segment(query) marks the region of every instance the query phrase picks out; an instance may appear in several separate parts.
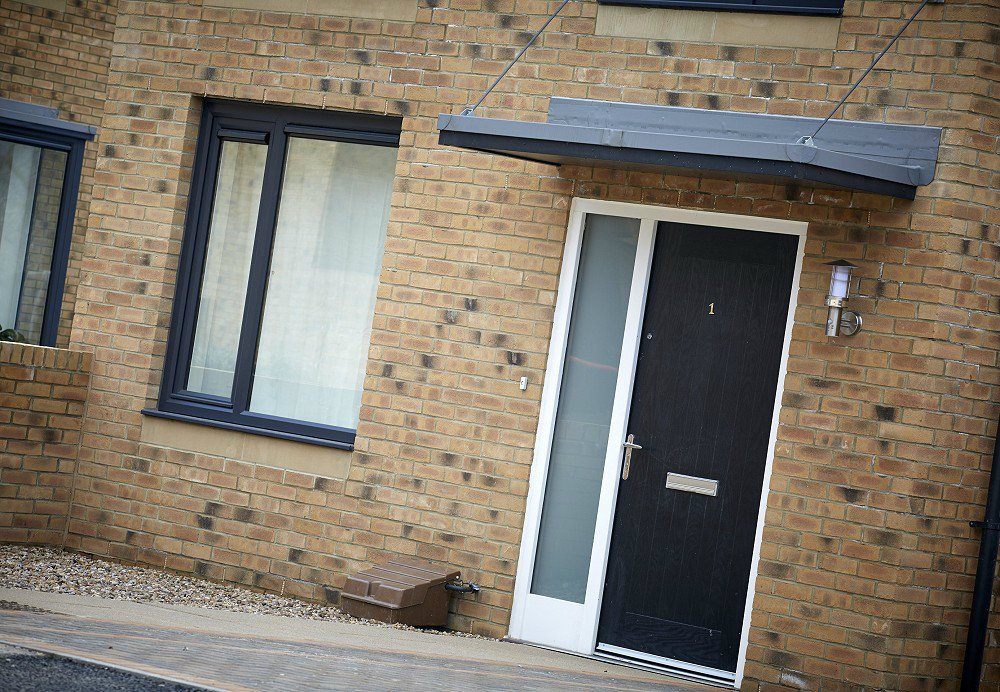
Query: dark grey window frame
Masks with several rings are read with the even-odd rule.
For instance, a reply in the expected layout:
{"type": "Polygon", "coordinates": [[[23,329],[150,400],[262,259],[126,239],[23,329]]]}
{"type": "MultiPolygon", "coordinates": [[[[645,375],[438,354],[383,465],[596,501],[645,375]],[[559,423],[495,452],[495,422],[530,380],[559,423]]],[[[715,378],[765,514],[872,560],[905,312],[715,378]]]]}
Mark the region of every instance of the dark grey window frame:
{"type": "Polygon", "coordinates": [[[248,411],[269,266],[289,136],[349,142],[398,148],[402,119],[397,117],[218,101],[205,101],[203,111],[176,285],[173,311],[157,408],[143,410],[145,414],[344,449],[353,449],[356,430],[255,413],[248,411]],[[200,290],[222,141],[264,142],[268,145],[259,210],[231,398],[188,391],[186,385],[196,324],[200,290]]]}
{"type": "Polygon", "coordinates": [[[814,15],[827,16],[841,16],[843,9],[843,0],[598,0],[599,4],[604,5],[633,6],[655,8],[696,9],[722,11],[762,12],[769,13],[814,15]]]}
{"type": "MultiPolygon", "coordinates": [[[[0,139],[26,145],[59,151],[67,154],[52,257],[39,345],[56,347],[62,312],[62,305],[86,143],[94,138],[96,131],[93,127],[59,120],[55,110],[0,98],[0,139]]],[[[2,325],[6,328],[15,325],[2,325]]]]}

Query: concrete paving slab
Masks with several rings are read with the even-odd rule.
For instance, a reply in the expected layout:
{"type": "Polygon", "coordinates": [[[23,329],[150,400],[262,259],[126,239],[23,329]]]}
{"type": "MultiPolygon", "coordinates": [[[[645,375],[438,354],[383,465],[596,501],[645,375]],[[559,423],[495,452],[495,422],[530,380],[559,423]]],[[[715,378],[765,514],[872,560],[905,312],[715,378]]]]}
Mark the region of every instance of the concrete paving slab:
{"type": "Polygon", "coordinates": [[[60,653],[66,653],[219,689],[273,689],[275,682],[288,689],[399,689],[416,685],[440,689],[549,689],[565,687],[668,690],[674,692],[715,689],[624,666],[513,643],[359,624],[280,617],[164,604],[150,604],[13,589],[0,589],[0,599],[47,611],[0,611],[0,641],[60,653]]]}

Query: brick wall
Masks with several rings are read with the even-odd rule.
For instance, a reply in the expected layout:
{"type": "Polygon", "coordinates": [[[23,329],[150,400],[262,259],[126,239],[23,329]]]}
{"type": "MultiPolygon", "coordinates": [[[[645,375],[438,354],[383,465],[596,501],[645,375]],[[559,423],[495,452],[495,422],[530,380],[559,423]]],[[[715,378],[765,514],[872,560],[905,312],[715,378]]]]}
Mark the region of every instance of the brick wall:
{"type": "MultiPolygon", "coordinates": [[[[569,203],[572,195],[809,221],[809,229],[755,599],[745,687],[822,685],[909,689],[954,688],[960,664],[978,537],[966,522],[981,515],[998,410],[997,329],[997,48],[1000,24],[996,2],[931,4],[845,108],[845,117],[944,126],[937,180],[909,201],[850,191],[585,168],[556,168],[438,146],[434,117],[475,101],[557,2],[501,0],[419,0],[415,22],[294,15],[153,2],[122,2],[105,114],[72,342],[96,347],[91,402],[84,433],[69,547],[325,598],[342,583],[346,572],[393,552],[449,562],[486,587],[478,597],[458,599],[451,626],[495,635],[506,632],[542,379],[569,203]],[[292,472],[143,443],[141,408],[156,401],[200,107],[204,96],[405,116],[357,445],[345,480],[292,472]],[[823,336],[826,261],[841,256],[860,264],[856,307],[865,317],[865,332],[851,340],[823,336]],[[532,383],[524,394],[516,386],[521,374],[532,383]]],[[[487,102],[482,114],[540,120],[552,95],[788,114],[823,116],[916,3],[847,1],[835,49],[644,39],[597,34],[596,3],[571,3],[487,102]]],[[[990,688],[1000,688],[1000,669],[989,668],[990,688]]]]}
{"type": "MultiPolygon", "coordinates": [[[[58,109],[61,119],[97,126],[101,122],[117,5],[117,0],[69,0],[65,2],[24,3],[13,0],[0,0],[0,93],[0,97],[58,109]]],[[[68,345],[77,287],[82,271],[83,250],[82,246],[92,188],[97,149],[96,142],[89,142],[86,147],[57,345],[68,345]]]]}
{"type": "Polygon", "coordinates": [[[72,530],[67,547],[131,562],[146,564],[313,600],[336,602],[351,560],[364,560],[368,553],[359,536],[370,522],[359,509],[357,500],[344,496],[344,480],[228,459],[221,455],[199,453],[142,443],[121,467],[107,474],[98,462],[81,461],[72,514],[72,530]],[[330,551],[334,543],[342,544],[342,550],[330,551]]]}
{"type": "Polygon", "coordinates": [[[62,545],[68,518],[85,402],[89,385],[91,356],[87,353],[1,342],[0,347],[0,541],[7,542],[62,545]]]}

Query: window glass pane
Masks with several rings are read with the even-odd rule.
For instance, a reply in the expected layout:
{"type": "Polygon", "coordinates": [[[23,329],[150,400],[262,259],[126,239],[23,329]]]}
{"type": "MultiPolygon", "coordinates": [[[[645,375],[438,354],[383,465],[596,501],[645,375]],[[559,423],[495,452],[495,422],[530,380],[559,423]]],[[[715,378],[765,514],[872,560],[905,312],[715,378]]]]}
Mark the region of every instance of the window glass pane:
{"type": "Polygon", "coordinates": [[[32,342],[40,341],[52,263],[67,155],[63,152],[0,140],[0,326],[17,328],[32,342]]]}
{"type": "Polygon", "coordinates": [[[353,429],[357,424],[397,153],[395,148],[291,137],[288,148],[250,402],[252,412],[353,429]]]}
{"type": "Polygon", "coordinates": [[[187,389],[196,392],[227,397],[231,394],[248,281],[250,263],[259,207],[267,149],[266,145],[242,142],[224,141],[221,150],[192,350],[187,389]]]}
{"type": "Polygon", "coordinates": [[[589,214],[586,221],[547,478],[531,589],[532,593],[568,601],[584,603],[612,409],[639,231],[639,220],[589,214]]]}

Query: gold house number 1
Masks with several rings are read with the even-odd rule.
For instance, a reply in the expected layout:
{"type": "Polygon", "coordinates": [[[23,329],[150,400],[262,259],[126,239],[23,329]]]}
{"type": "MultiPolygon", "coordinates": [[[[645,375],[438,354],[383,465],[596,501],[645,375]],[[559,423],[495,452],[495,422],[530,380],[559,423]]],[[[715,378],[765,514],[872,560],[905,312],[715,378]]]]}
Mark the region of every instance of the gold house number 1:
{"type": "Polygon", "coordinates": [[[709,304],[709,315],[714,315],[714,302],[709,304]]]}

